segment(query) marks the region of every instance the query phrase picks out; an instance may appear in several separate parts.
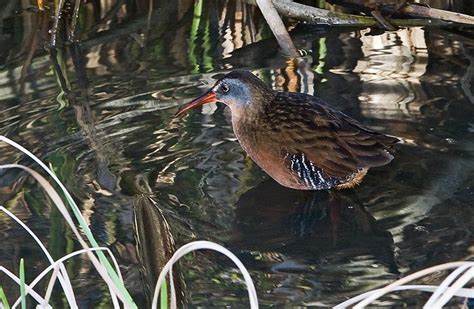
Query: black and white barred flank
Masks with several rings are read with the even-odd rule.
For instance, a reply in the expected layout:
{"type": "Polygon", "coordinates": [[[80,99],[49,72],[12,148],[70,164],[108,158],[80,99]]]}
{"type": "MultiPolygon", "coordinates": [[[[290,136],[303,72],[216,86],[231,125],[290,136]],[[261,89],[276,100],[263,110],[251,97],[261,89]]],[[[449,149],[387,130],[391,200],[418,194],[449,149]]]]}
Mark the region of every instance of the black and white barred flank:
{"type": "Polygon", "coordinates": [[[299,179],[303,181],[306,186],[315,190],[325,190],[333,188],[351,179],[354,174],[346,177],[335,177],[327,176],[324,171],[318,168],[309,160],[305,157],[304,153],[300,153],[296,154],[286,154],[287,167],[297,175],[299,179]]]}

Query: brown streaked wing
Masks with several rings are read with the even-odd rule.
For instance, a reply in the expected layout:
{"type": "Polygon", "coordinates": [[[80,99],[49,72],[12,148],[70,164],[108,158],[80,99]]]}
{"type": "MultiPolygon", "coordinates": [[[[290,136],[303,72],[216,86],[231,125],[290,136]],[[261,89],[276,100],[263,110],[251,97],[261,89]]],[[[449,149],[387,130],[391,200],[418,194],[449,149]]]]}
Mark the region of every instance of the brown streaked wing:
{"type": "Polygon", "coordinates": [[[393,156],[387,151],[398,139],[375,132],[365,127],[355,120],[344,114],[333,109],[315,97],[297,93],[286,93],[277,95],[275,101],[268,105],[266,122],[271,132],[268,137],[275,145],[280,145],[281,150],[294,154],[300,153],[331,177],[345,177],[357,172],[361,169],[384,165],[392,160],[393,156]]]}

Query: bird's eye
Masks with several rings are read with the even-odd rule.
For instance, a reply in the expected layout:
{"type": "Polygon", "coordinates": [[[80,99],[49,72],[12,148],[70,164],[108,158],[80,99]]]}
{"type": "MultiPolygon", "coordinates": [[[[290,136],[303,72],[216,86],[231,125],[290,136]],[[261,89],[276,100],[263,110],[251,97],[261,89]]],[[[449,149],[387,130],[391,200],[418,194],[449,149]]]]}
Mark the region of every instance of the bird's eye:
{"type": "Polygon", "coordinates": [[[226,93],[230,90],[228,85],[226,83],[222,83],[221,86],[222,91],[225,93],[226,93]]]}

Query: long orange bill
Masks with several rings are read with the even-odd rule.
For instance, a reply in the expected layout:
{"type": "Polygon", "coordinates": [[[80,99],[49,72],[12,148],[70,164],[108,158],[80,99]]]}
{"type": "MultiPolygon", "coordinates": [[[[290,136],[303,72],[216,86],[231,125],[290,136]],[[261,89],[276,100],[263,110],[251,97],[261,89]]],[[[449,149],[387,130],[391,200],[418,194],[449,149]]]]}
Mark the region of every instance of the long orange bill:
{"type": "Polygon", "coordinates": [[[204,104],[211,103],[216,103],[217,99],[216,95],[214,91],[211,90],[194,100],[186,104],[179,108],[180,109],[176,112],[175,117],[181,116],[182,115],[189,110],[195,107],[200,106],[204,104]]]}

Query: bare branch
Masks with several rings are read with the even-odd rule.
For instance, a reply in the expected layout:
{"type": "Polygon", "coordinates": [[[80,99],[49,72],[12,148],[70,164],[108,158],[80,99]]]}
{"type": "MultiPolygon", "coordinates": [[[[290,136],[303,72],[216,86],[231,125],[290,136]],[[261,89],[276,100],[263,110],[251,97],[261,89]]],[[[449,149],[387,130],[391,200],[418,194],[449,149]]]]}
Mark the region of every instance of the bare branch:
{"type": "MultiPolygon", "coordinates": [[[[379,25],[378,21],[374,18],[366,16],[355,15],[329,11],[298,3],[293,2],[286,0],[273,0],[273,3],[277,11],[283,16],[297,19],[311,24],[320,25],[362,26],[375,26],[379,25]]],[[[390,23],[395,26],[435,26],[450,25],[450,23],[441,20],[423,19],[390,19],[390,23]]],[[[246,0],[248,3],[256,5],[256,0],[246,0]]]]}
{"type": "Polygon", "coordinates": [[[256,2],[274,35],[276,38],[284,54],[285,54],[291,57],[298,57],[299,54],[291,39],[291,38],[285,26],[273,4],[271,0],[256,0],[256,2]]]}
{"type": "Polygon", "coordinates": [[[474,25],[474,17],[469,15],[443,10],[417,5],[406,5],[400,9],[401,12],[415,16],[424,17],[448,21],[465,24],[474,25]]]}

